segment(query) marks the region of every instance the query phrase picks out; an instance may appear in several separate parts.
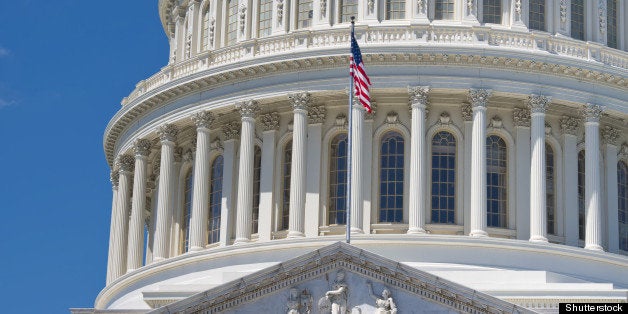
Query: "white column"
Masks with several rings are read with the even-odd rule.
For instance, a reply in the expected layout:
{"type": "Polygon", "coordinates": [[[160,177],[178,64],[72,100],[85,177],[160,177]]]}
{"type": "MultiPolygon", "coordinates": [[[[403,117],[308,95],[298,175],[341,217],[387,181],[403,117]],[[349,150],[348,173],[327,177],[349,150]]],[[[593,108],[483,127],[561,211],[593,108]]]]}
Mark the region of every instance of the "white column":
{"type": "Polygon", "coordinates": [[[486,229],[487,223],[486,200],[486,110],[488,99],[493,91],[486,89],[470,89],[468,97],[473,109],[472,153],[471,160],[471,214],[470,221],[471,227],[470,236],[475,237],[484,237],[488,236],[486,229]]]}
{"type": "Polygon", "coordinates": [[[135,163],[135,167],[133,191],[133,197],[130,221],[129,226],[128,251],[127,266],[127,272],[140,268],[142,266],[144,246],[144,212],[146,205],[146,200],[147,162],[148,156],[150,152],[151,144],[149,140],[143,139],[139,139],[134,142],[135,163]]]}
{"type": "Polygon", "coordinates": [[[170,186],[172,178],[174,159],[175,140],[178,133],[178,128],[170,123],[159,127],[157,131],[161,140],[161,149],[160,170],[157,206],[156,225],[153,253],[153,262],[158,262],[168,257],[170,241],[170,229],[172,197],[173,192],[170,186]]]}
{"type": "Polygon", "coordinates": [[[259,119],[263,129],[262,141],[263,140],[261,155],[260,194],[258,230],[258,237],[259,241],[270,241],[272,230],[272,216],[274,199],[273,198],[273,187],[275,168],[275,149],[277,133],[279,127],[280,115],[276,112],[261,115],[259,119]]]}
{"type": "Polygon", "coordinates": [[[578,182],[578,163],[577,158],[578,154],[577,147],[577,133],[579,126],[579,119],[567,116],[563,116],[560,121],[563,138],[563,175],[564,196],[565,216],[564,220],[565,232],[565,245],[578,246],[579,242],[579,231],[578,227],[579,223],[578,212],[578,192],[577,188],[578,182]]]}
{"type": "Polygon", "coordinates": [[[408,234],[425,234],[426,189],[425,185],[426,179],[426,125],[425,127],[426,110],[430,88],[429,86],[407,87],[410,95],[410,100],[412,117],[411,122],[411,143],[409,197],[409,227],[408,234]]]}
{"type": "Polygon", "coordinates": [[[221,246],[229,245],[233,234],[233,228],[232,224],[234,215],[235,208],[233,203],[234,193],[234,183],[235,161],[236,156],[235,151],[236,141],[240,134],[240,124],[237,122],[231,122],[224,125],[222,129],[224,137],[223,164],[223,176],[221,210],[220,241],[219,240],[221,246]]]}
{"type": "Polygon", "coordinates": [[[531,155],[530,138],[530,111],[526,108],[514,108],[513,113],[513,119],[515,126],[515,150],[517,158],[516,165],[516,178],[517,182],[516,187],[516,227],[517,239],[522,240],[528,240],[530,237],[530,172],[531,163],[530,159],[531,155]]]}
{"type": "Polygon", "coordinates": [[[131,177],[133,173],[134,159],[131,155],[120,155],[117,160],[117,165],[119,168],[119,182],[115,212],[112,216],[113,234],[113,248],[111,252],[112,274],[111,279],[114,280],[126,273],[127,249],[127,239],[130,196],[130,189],[131,177]]]}
{"type": "Polygon", "coordinates": [[[362,146],[364,117],[365,109],[355,96],[352,106],[352,126],[348,126],[353,128],[351,132],[352,149],[349,153],[351,154],[351,181],[350,204],[351,224],[350,229],[352,234],[360,234],[364,233],[363,228],[363,199],[362,176],[361,174],[363,161],[362,160],[362,146]]]}
{"type": "Polygon", "coordinates": [[[115,216],[117,213],[116,207],[117,205],[117,198],[119,186],[119,172],[117,171],[111,170],[110,175],[110,180],[112,184],[112,207],[110,224],[108,260],[107,267],[107,271],[106,284],[108,285],[113,279],[113,272],[112,268],[113,266],[112,262],[113,258],[114,240],[114,236],[116,228],[115,223],[115,216]]]}
{"type": "Polygon", "coordinates": [[[606,181],[606,192],[607,216],[607,222],[608,230],[607,234],[608,238],[608,252],[619,253],[619,240],[617,235],[619,234],[618,217],[618,192],[617,175],[618,153],[617,140],[619,137],[619,132],[617,129],[607,126],[602,131],[602,135],[604,142],[604,151],[606,163],[605,175],[606,181]]]}
{"type": "Polygon", "coordinates": [[[599,119],[604,107],[598,105],[587,103],[584,107],[583,111],[585,119],[585,142],[586,146],[585,151],[585,204],[586,208],[585,215],[585,222],[586,226],[585,237],[585,249],[603,251],[602,244],[602,215],[600,206],[601,201],[600,162],[600,150],[599,139],[600,135],[599,128],[599,119]]]}
{"type": "Polygon", "coordinates": [[[470,230],[471,192],[471,167],[472,145],[473,115],[472,105],[468,104],[463,104],[461,107],[461,114],[464,121],[464,167],[463,180],[464,194],[464,215],[463,219],[464,223],[464,234],[470,234],[470,230]]]}
{"type": "Polygon", "coordinates": [[[168,187],[170,191],[171,198],[169,214],[169,220],[168,225],[170,229],[168,257],[174,257],[180,255],[180,252],[186,250],[183,248],[178,248],[182,242],[180,238],[182,235],[180,231],[181,229],[181,219],[183,215],[183,203],[182,199],[183,195],[183,186],[179,184],[180,172],[183,159],[183,148],[175,145],[174,154],[174,162],[172,168],[172,172],[170,176],[170,183],[168,187]]]}
{"type": "Polygon", "coordinates": [[[254,158],[255,120],[255,116],[260,109],[256,101],[249,100],[236,103],[235,108],[240,111],[241,117],[241,128],[240,149],[239,168],[236,222],[237,222],[235,244],[244,243],[249,242],[251,237],[252,221],[253,194],[254,164],[254,158]]]}
{"type": "Polygon", "coordinates": [[[207,243],[208,216],[209,212],[210,154],[210,125],[214,122],[214,117],[212,113],[208,111],[204,111],[193,114],[191,118],[196,126],[197,135],[193,181],[192,208],[190,223],[190,228],[189,243],[190,251],[197,251],[203,249],[207,243]]]}
{"type": "Polygon", "coordinates": [[[290,193],[289,224],[289,228],[288,237],[300,237],[304,236],[304,218],[306,167],[306,154],[307,126],[307,112],[310,100],[310,95],[307,91],[302,93],[291,94],[288,96],[292,104],[294,112],[293,125],[293,132],[290,193]]]}
{"type": "Polygon", "coordinates": [[[371,219],[372,189],[373,145],[373,119],[375,118],[377,109],[377,103],[371,99],[371,113],[365,113],[365,121],[363,127],[363,150],[362,148],[363,156],[363,162],[362,171],[363,175],[361,179],[363,187],[363,195],[362,193],[364,213],[362,223],[362,229],[365,234],[371,234],[371,219]]]}
{"type": "Polygon", "coordinates": [[[546,169],[545,146],[545,110],[552,98],[538,95],[530,95],[528,98],[528,106],[531,112],[531,157],[530,180],[530,242],[547,242],[547,219],[546,196],[546,169]]]}
{"type": "Polygon", "coordinates": [[[308,113],[307,150],[308,153],[306,171],[307,174],[305,204],[305,219],[308,223],[305,226],[305,235],[308,237],[314,237],[318,236],[320,211],[321,162],[322,152],[322,125],[325,121],[326,109],[323,105],[309,107],[308,113]]]}

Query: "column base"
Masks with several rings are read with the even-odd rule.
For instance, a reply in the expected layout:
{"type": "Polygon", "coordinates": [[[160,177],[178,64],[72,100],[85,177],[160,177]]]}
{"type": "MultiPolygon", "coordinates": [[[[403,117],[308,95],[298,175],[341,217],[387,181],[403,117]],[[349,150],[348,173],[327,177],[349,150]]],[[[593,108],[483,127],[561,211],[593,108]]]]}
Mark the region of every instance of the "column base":
{"type": "Polygon", "coordinates": [[[288,232],[287,237],[288,238],[300,238],[305,237],[305,234],[303,232],[295,231],[292,230],[288,232]]]}
{"type": "Polygon", "coordinates": [[[540,236],[532,236],[529,240],[529,242],[538,243],[548,243],[548,239],[546,237],[540,236]]]}
{"type": "Polygon", "coordinates": [[[469,235],[471,237],[477,237],[479,238],[488,237],[488,233],[486,231],[482,230],[472,230],[469,235]]]}
{"type": "Polygon", "coordinates": [[[152,264],[159,262],[166,259],[167,258],[159,257],[154,257],[151,263],[152,264]]]}
{"type": "Polygon", "coordinates": [[[422,229],[424,228],[412,227],[414,228],[410,228],[407,232],[407,234],[416,234],[414,235],[421,234],[427,234],[426,230],[422,229]]]}
{"type": "Polygon", "coordinates": [[[363,230],[359,228],[357,228],[351,227],[350,229],[350,233],[353,234],[364,234],[363,230]]]}
{"type": "Polygon", "coordinates": [[[193,246],[189,249],[188,253],[191,252],[195,252],[200,251],[204,249],[204,247],[194,246],[193,246]]]}
{"type": "Polygon", "coordinates": [[[251,242],[252,241],[248,238],[236,238],[233,243],[234,245],[243,244],[251,242]]]}
{"type": "Polygon", "coordinates": [[[603,252],[604,250],[602,246],[595,244],[588,244],[583,248],[585,249],[594,251],[598,251],[603,252]]]}

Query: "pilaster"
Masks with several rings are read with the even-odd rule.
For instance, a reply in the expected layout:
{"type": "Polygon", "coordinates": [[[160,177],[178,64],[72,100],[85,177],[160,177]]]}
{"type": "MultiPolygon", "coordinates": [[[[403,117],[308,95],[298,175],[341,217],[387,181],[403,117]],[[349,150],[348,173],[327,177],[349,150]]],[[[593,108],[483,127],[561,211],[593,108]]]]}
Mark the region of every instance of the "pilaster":
{"type": "Polygon", "coordinates": [[[578,181],[578,168],[577,133],[579,126],[579,119],[568,116],[563,116],[560,121],[563,143],[563,176],[565,216],[565,244],[573,246],[578,246],[579,241],[578,220],[578,191],[577,187],[578,181]]]}
{"type": "Polygon", "coordinates": [[[605,164],[606,192],[604,197],[606,197],[607,219],[607,223],[608,251],[614,253],[619,253],[619,240],[618,236],[619,232],[618,215],[618,181],[617,179],[618,151],[617,141],[619,137],[619,131],[613,127],[607,126],[601,132],[604,145],[605,164]]]}
{"type": "Polygon", "coordinates": [[[224,138],[223,146],[223,173],[222,192],[220,232],[220,240],[219,242],[221,246],[226,246],[230,244],[233,233],[233,228],[232,224],[234,216],[235,207],[233,203],[234,193],[234,183],[235,161],[236,154],[235,152],[236,142],[240,134],[240,124],[237,122],[230,122],[223,125],[222,130],[224,138]]]}
{"type": "Polygon", "coordinates": [[[308,223],[305,226],[305,235],[308,237],[318,237],[320,198],[322,150],[322,126],[325,120],[326,114],[326,109],[324,105],[318,106],[311,106],[308,112],[308,120],[309,124],[307,128],[307,147],[306,151],[308,151],[306,171],[307,175],[305,203],[305,219],[308,223]]]}
{"type": "Polygon", "coordinates": [[[471,212],[471,170],[472,142],[473,120],[473,113],[472,106],[467,103],[461,105],[461,114],[464,122],[464,162],[463,172],[464,207],[463,212],[464,230],[464,234],[470,234],[471,228],[470,222],[471,212]]]}
{"type": "Polygon", "coordinates": [[[530,190],[531,186],[530,182],[531,170],[531,142],[530,131],[531,121],[530,110],[527,108],[514,108],[513,113],[513,119],[515,126],[515,152],[517,157],[517,161],[515,166],[516,170],[515,176],[517,181],[516,188],[516,225],[517,239],[522,240],[528,240],[530,237],[530,190]]]}
{"type": "Polygon", "coordinates": [[[273,195],[273,182],[275,170],[275,149],[277,134],[279,127],[280,117],[278,111],[261,115],[259,119],[263,129],[262,138],[263,141],[261,155],[260,192],[259,214],[258,235],[259,241],[270,241],[272,229],[272,216],[274,200],[273,195]]]}

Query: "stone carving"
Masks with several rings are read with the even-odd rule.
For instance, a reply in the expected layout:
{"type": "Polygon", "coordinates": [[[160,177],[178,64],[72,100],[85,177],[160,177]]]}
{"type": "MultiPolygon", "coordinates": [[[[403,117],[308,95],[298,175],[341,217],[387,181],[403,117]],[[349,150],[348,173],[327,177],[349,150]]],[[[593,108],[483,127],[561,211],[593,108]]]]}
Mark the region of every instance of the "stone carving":
{"type": "Polygon", "coordinates": [[[318,303],[319,309],[321,313],[342,314],[347,313],[347,307],[348,287],[344,279],[345,275],[344,270],[339,270],[336,275],[336,278],[332,286],[332,290],[326,292],[325,297],[321,298],[318,303]]]}
{"type": "Polygon", "coordinates": [[[601,134],[603,139],[605,143],[612,145],[616,145],[618,139],[620,135],[619,131],[617,129],[610,126],[607,126],[601,130],[601,134]]]}
{"type": "Polygon", "coordinates": [[[186,162],[193,162],[195,155],[194,151],[192,149],[187,149],[183,155],[183,161],[186,162]]]}
{"type": "Polygon", "coordinates": [[[287,95],[290,100],[294,110],[308,110],[308,107],[310,103],[311,97],[309,96],[311,96],[309,92],[297,92],[299,93],[294,93],[287,95]]]}
{"type": "Polygon", "coordinates": [[[238,102],[235,104],[235,108],[240,111],[241,117],[244,118],[255,118],[260,109],[257,101],[253,100],[247,100],[245,101],[238,102]]]}
{"type": "Polygon", "coordinates": [[[369,12],[372,13],[373,13],[374,9],[374,0],[368,0],[367,4],[369,12]]]}
{"type": "Polygon", "coordinates": [[[319,124],[324,122],[326,114],[326,108],[322,105],[318,106],[311,106],[308,112],[308,119],[310,124],[319,124]]]}
{"type": "Polygon", "coordinates": [[[529,109],[530,109],[531,113],[545,113],[546,108],[551,101],[551,97],[547,97],[545,96],[532,94],[528,96],[527,104],[529,109]]]}
{"type": "Polygon", "coordinates": [[[566,23],[567,13],[567,0],[560,0],[560,20],[562,24],[566,23]]]}
{"type": "Polygon", "coordinates": [[[628,158],[628,145],[627,143],[623,143],[621,146],[619,153],[622,157],[623,158],[628,158]]]}
{"type": "Polygon", "coordinates": [[[165,141],[173,142],[175,141],[177,136],[179,132],[179,130],[175,125],[171,124],[165,124],[157,128],[157,132],[162,142],[167,142],[165,141]]]}
{"type": "Polygon", "coordinates": [[[113,187],[117,188],[119,184],[119,172],[114,170],[111,170],[110,173],[110,180],[113,186],[113,187]]]}
{"type": "Polygon", "coordinates": [[[599,122],[599,119],[604,109],[605,109],[604,106],[588,103],[583,106],[582,113],[586,122],[599,122]]]}
{"type": "Polygon", "coordinates": [[[305,289],[301,291],[295,288],[291,288],[289,298],[287,302],[288,314],[307,314],[312,313],[312,307],[313,299],[310,293],[305,289]]]}
{"type": "Polygon", "coordinates": [[[135,155],[136,156],[148,156],[150,153],[151,145],[151,141],[150,141],[146,139],[137,139],[134,143],[134,147],[133,147],[135,155]]]}
{"type": "Polygon", "coordinates": [[[443,112],[439,117],[439,121],[438,123],[442,125],[448,125],[452,123],[451,121],[451,117],[450,116],[447,112],[443,112]]]}
{"type": "Polygon", "coordinates": [[[175,147],[174,152],[174,160],[175,162],[180,163],[183,159],[183,148],[181,147],[175,147]]]}
{"type": "Polygon", "coordinates": [[[277,10],[276,9],[277,15],[277,24],[280,25],[282,24],[283,12],[283,6],[284,8],[283,0],[276,0],[276,4],[277,10]]]}
{"type": "Polygon", "coordinates": [[[607,21],[606,20],[607,12],[607,8],[606,6],[607,0],[599,0],[598,4],[599,22],[599,30],[600,34],[604,35],[606,32],[607,21]]]}
{"type": "Polygon", "coordinates": [[[497,116],[495,116],[491,119],[490,126],[490,127],[495,128],[501,128],[503,127],[503,123],[501,119],[497,116]]]}
{"type": "Polygon", "coordinates": [[[209,31],[208,35],[209,39],[209,43],[213,46],[215,30],[215,19],[212,17],[209,22],[209,31]]]}
{"type": "Polygon", "coordinates": [[[399,122],[398,120],[398,116],[397,112],[392,111],[388,113],[386,119],[386,123],[393,124],[395,124],[399,122]]]}
{"type": "Polygon", "coordinates": [[[568,116],[563,116],[560,121],[560,123],[561,131],[566,134],[576,135],[577,130],[579,125],[579,121],[577,118],[568,116]]]}
{"type": "Polygon", "coordinates": [[[213,123],[215,119],[214,114],[208,111],[202,111],[200,112],[194,113],[191,117],[191,119],[198,129],[199,128],[204,128],[209,129],[212,123],[213,123]]]}
{"type": "Polygon", "coordinates": [[[461,109],[463,120],[468,121],[472,121],[473,117],[472,107],[470,104],[466,103],[464,104],[462,104],[461,109]]]}
{"type": "Polygon", "coordinates": [[[428,104],[428,98],[430,90],[430,86],[408,86],[408,90],[410,97],[410,102],[412,107],[421,107],[425,108],[428,104]]]}
{"type": "Polygon", "coordinates": [[[222,144],[219,139],[216,139],[216,140],[210,143],[210,150],[222,150],[223,148],[222,144]]]}
{"type": "Polygon", "coordinates": [[[320,0],[320,7],[321,17],[324,17],[326,15],[327,1],[325,0],[320,0]]]}
{"type": "Polygon", "coordinates": [[[517,21],[521,21],[521,17],[522,5],[521,0],[516,0],[515,3],[515,11],[517,19],[517,21]]]}
{"type": "Polygon", "coordinates": [[[222,130],[225,140],[233,140],[237,139],[240,134],[240,123],[236,121],[231,121],[233,122],[229,122],[224,125],[223,124],[222,130]]]}
{"type": "Polygon", "coordinates": [[[377,308],[375,313],[380,314],[397,314],[397,307],[392,298],[390,291],[385,287],[381,294],[381,298],[373,293],[373,290],[371,282],[367,281],[367,283],[369,290],[369,295],[375,300],[375,304],[377,308]]]}
{"type": "Polygon", "coordinates": [[[492,95],[492,90],[488,89],[470,89],[469,92],[468,99],[472,106],[475,107],[481,106],[482,107],[486,107],[488,102],[489,97],[492,95]]]}
{"type": "Polygon", "coordinates": [[[549,136],[550,135],[551,135],[552,128],[550,124],[546,123],[545,124],[545,134],[549,136]]]}
{"type": "Polygon", "coordinates": [[[259,119],[261,123],[264,132],[265,131],[269,131],[278,130],[279,128],[280,116],[278,112],[272,112],[265,114],[261,115],[259,119]]]}
{"type": "Polygon", "coordinates": [[[120,171],[127,172],[132,172],[134,168],[135,160],[135,159],[132,155],[124,154],[117,157],[116,164],[120,171]]]}
{"type": "Polygon", "coordinates": [[[371,101],[371,111],[370,113],[368,112],[365,113],[365,120],[373,120],[376,114],[377,108],[377,104],[375,101],[371,101]]]}
{"type": "Polygon", "coordinates": [[[513,110],[513,119],[515,126],[522,127],[530,127],[531,125],[531,121],[530,110],[524,108],[520,108],[516,107],[513,110]]]}
{"type": "Polygon", "coordinates": [[[342,127],[346,127],[347,125],[347,119],[346,115],[342,114],[339,114],[335,119],[335,126],[342,127]]]}
{"type": "Polygon", "coordinates": [[[424,6],[425,4],[424,0],[417,0],[417,5],[418,13],[423,13],[424,11],[424,6]]]}
{"type": "Polygon", "coordinates": [[[239,9],[239,22],[240,32],[243,33],[244,33],[245,29],[246,19],[246,12],[247,8],[245,4],[242,4],[239,9]]]}

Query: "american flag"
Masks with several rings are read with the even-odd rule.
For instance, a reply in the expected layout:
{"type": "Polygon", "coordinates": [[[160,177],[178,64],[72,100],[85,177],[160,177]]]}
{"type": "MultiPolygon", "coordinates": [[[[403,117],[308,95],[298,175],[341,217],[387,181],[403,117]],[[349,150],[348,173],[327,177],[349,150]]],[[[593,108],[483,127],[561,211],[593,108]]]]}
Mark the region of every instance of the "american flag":
{"type": "Polygon", "coordinates": [[[371,108],[369,91],[369,87],[371,84],[369,77],[366,73],[360,49],[354,35],[353,30],[351,33],[351,46],[350,69],[350,73],[353,79],[355,91],[355,94],[358,98],[360,102],[366,109],[368,113],[371,113],[371,108]]]}

